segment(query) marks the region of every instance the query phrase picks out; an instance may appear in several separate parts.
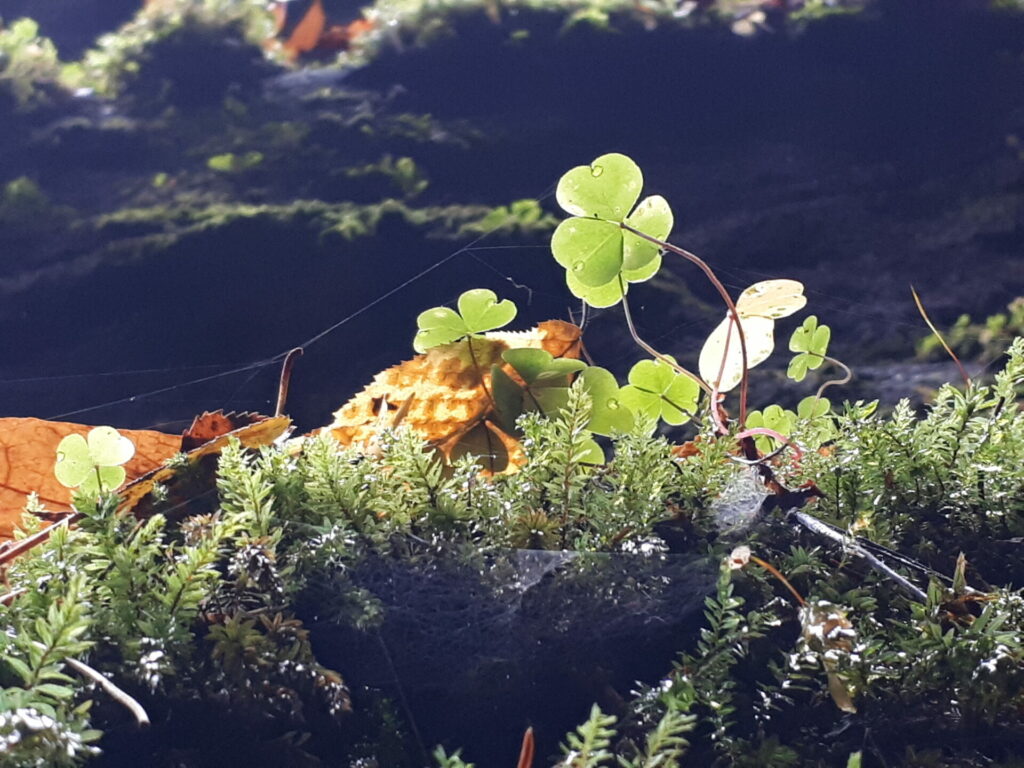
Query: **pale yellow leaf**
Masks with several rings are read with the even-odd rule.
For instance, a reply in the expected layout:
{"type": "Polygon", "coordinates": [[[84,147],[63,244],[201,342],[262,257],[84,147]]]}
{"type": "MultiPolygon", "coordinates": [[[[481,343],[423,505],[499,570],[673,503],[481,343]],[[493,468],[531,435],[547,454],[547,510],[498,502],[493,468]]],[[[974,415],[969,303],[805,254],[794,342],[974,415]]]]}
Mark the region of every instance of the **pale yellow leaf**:
{"type": "Polygon", "coordinates": [[[777,319],[788,316],[804,307],[808,301],[803,294],[803,284],[797,281],[788,279],[777,279],[758,282],[745,289],[736,302],[737,311],[741,318],[756,317],[777,319]]]}
{"type": "MultiPolygon", "coordinates": [[[[708,338],[703,347],[699,359],[699,369],[701,377],[711,386],[717,379],[719,392],[726,392],[734,388],[742,378],[743,368],[740,338],[736,328],[727,315],[708,338]],[[723,372],[719,380],[719,369],[723,372]]],[[[746,347],[748,368],[752,368],[767,359],[772,353],[774,346],[773,330],[775,321],[766,317],[752,316],[741,319],[746,347]]]]}

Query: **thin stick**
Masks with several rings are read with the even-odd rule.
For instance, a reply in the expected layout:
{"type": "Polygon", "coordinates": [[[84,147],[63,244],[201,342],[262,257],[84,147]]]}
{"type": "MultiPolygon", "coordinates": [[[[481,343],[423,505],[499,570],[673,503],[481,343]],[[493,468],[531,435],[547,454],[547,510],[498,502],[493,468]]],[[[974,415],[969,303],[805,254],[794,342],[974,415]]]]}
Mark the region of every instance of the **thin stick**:
{"type": "Polygon", "coordinates": [[[63,661],[79,674],[98,684],[110,697],[130,711],[139,727],[145,727],[150,725],[150,720],[146,711],[138,701],[121,689],[110,680],[95,669],[73,658],[67,658],[63,661]]]}
{"type": "Polygon", "coordinates": [[[795,509],[790,512],[798,522],[812,532],[825,537],[839,544],[852,554],[866,561],[868,565],[882,573],[891,579],[913,596],[916,601],[924,604],[927,600],[927,594],[900,574],[891,568],[849,536],[807,513],[795,509]]]}
{"type": "Polygon", "coordinates": [[[798,605],[802,607],[806,605],[806,601],[781,572],[772,565],[761,558],[751,555],[750,560],[754,562],[772,575],[786,587],[794,597],[798,605]]]}
{"type": "Polygon", "coordinates": [[[280,377],[279,382],[277,403],[275,409],[275,417],[280,417],[283,413],[287,399],[291,375],[296,359],[303,354],[303,347],[296,347],[289,351],[284,360],[280,377]]]}
{"type": "Polygon", "coordinates": [[[47,540],[56,526],[73,524],[82,518],[82,513],[74,512],[61,520],[19,541],[11,543],[6,549],[0,550],[0,565],[6,564],[19,555],[31,549],[47,540]]]}
{"type": "Polygon", "coordinates": [[[929,317],[918,294],[911,284],[910,289],[917,308],[919,312],[931,331],[939,341],[947,353],[954,361],[965,383],[968,388],[973,384],[963,365],[929,317]]]}

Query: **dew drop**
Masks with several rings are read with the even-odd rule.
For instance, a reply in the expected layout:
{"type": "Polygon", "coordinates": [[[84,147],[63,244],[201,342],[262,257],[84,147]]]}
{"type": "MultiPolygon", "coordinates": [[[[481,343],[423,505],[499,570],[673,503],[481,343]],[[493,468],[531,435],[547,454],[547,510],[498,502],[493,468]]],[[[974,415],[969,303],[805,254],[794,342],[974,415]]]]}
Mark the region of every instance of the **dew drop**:
{"type": "Polygon", "coordinates": [[[608,400],[607,405],[608,409],[614,410],[619,407],[619,401],[613,398],[608,400]]]}
{"type": "Polygon", "coordinates": [[[596,177],[600,177],[603,173],[603,166],[595,165],[591,167],[592,176],[596,178],[596,177]]]}
{"type": "Polygon", "coordinates": [[[577,272],[582,272],[585,267],[585,263],[581,261],[573,263],[573,270],[577,272]]]}

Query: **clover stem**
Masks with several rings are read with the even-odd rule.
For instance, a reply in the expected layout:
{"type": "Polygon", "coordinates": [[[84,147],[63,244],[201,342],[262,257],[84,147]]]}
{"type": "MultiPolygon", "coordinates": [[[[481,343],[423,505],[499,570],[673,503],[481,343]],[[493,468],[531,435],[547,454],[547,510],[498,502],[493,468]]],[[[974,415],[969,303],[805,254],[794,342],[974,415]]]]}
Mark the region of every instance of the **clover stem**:
{"type": "Polygon", "coordinates": [[[493,396],[485,380],[484,373],[477,359],[472,342],[472,335],[467,335],[466,340],[467,346],[474,369],[478,373],[481,385],[484,392],[491,405],[491,409],[497,413],[498,408],[493,396]]]}
{"type": "Polygon", "coordinates": [[[815,395],[815,403],[820,400],[825,390],[831,386],[841,386],[850,382],[853,377],[853,371],[845,364],[838,360],[827,355],[822,355],[812,352],[810,354],[817,356],[830,363],[838,367],[844,371],[844,376],[838,379],[834,379],[824,382],[818,389],[815,395]]]}
{"type": "Polygon", "coordinates": [[[732,319],[736,324],[741,349],[742,365],[739,424],[745,423],[746,415],[748,378],[747,351],[745,337],[736,306],[732,298],[724,286],[707,263],[699,257],[688,251],[665,241],[646,234],[623,221],[620,227],[640,238],[652,243],[663,249],[676,254],[686,259],[701,269],[712,284],[716,289],[727,306],[732,319]]]}
{"type": "Polygon", "coordinates": [[[755,462],[750,462],[744,461],[745,464],[758,463],[762,463],[771,459],[778,455],[787,447],[792,447],[794,454],[794,458],[798,463],[802,460],[803,454],[798,445],[790,438],[774,430],[764,427],[753,427],[755,428],[746,429],[736,435],[736,440],[743,440],[758,435],[764,435],[772,438],[781,443],[779,448],[766,455],[761,457],[755,462]]]}
{"type": "Polygon", "coordinates": [[[627,297],[623,291],[622,304],[628,329],[635,343],[654,358],[667,365],[679,373],[693,380],[702,389],[710,395],[712,394],[712,389],[697,375],[684,368],[665,355],[654,348],[639,336],[635,327],[632,317],[627,297]]]}

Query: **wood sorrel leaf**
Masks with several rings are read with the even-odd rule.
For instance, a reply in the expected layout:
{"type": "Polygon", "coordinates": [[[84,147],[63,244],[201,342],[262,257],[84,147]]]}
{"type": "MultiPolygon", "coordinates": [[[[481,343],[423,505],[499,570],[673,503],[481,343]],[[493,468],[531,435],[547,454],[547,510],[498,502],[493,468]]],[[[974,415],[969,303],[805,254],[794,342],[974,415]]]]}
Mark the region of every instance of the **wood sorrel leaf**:
{"type": "Polygon", "coordinates": [[[628,407],[620,401],[620,388],[614,376],[608,370],[591,365],[579,375],[593,403],[590,420],[586,427],[595,433],[608,436],[615,432],[627,432],[633,427],[634,417],[628,407]]]}
{"type": "Polygon", "coordinates": [[[696,410],[700,390],[698,384],[690,378],[680,374],[660,360],[643,360],[634,365],[628,376],[629,384],[621,389],[621,400],[632,410],[673,425],[680,425],[688,421],[696,410]]]}
{"type": "Polygon", "coordinates": [[[54,471],[57,478],[60,483],[70,488],[79,487],[93,470],[94,466],[85,437],[79,434],[71,434],[62,439],[57,448],[57,456],[54,471]]]}
{"type": "Polygon", "coordinates": [[[112,467],[121,465],[130,460],[135,452],[135,447],[131,440],[123,436],[113,427],[101,426],[93,429],[88,433],[87,442],[91,457],[94,464],[101,467],[112,467]]]}
{"type": "Polygon", "coordinates": [[[494,292],[486,289],[475,289],[463,293],[458,299],[459,313],[447,307],[435,307],[421,313],[417,318],[418,331],[413,342],[416,351],[422,353],[431,348],[455,341],[465,336],[480,333],[500,327],[508,323],[515,317],[517,310],[513,302],[506,300],[499,302],[494,292]]]}
{"type": "Polygon", "coordinates": [[[623,231],[615,224],[602,220],[574,217],[561,222],[552,237],[551,248],[556,261],[578,280],[583,286],[595,287],[604,285],[617,276],[623,264],[623,231]]]}
{"type": "MultiPolygon", "coordinates": [[[[650,196],[641,201],[634,211],[624,221],[634,228],[657,239],[664,240],[672,230],[673,222],[673,215],[667,201],[662,196],[650,196]]],[[[623,231],[623,268],[627,270],[635,270],[645,266],[661,253],[659,246],[632,233],[623,231]]]]}
{"type": "Polygon", "coordinates": [[[501,327],[509,323],[517,315],[517,309],[514,303],[508,299],[498,302],[495,292],[485,289],[474,289],[463,293],[458,300],[459,311],[470,334],[481,333],[501,327]]]}
{"type": "MultiPolygon", "coordinates": [[[[739,335],[735,326],[727,315],[720,323],[708,338],[702,348],[698,363],[700,375],[709,385],[717,381],[719,392],[728,392],[740,382],[743,373],[742,350],[739,335]]],[[[754,316],[741,319],[747,355],[747,368],[753,368],[768,358],[774,347],[774,320],[763,317],[754,316]]]]}
{"type": "Polygon", "coordinates": [[[421,353],[431,348],[452,342],[470,333],[463,319],[452,309],[445,307],[435,307],[422,312],[417,318],[417,325],[419,329],[415,336],[413,344],[416,351],[421,353]]]}
{"type": "Polygon", "coordinates": [[[598,308],[610,307],[618,303],[626,292],[626,282],[617,276],[609,282],[601,286],[593,287],[582,285],[576,278],[572,271],[566,271],[566,283],[571,293],[593,307],[598,308]]]}
{"type": "Polygon", "coordinates": [[[790,378],[798,382],[804,379],[808,371],[819,368],[823,363],[830,339],[830,328],[824,325],[818,326],[817,317],[813,315],[806,318],[801,326],[794,331],[789,343],[789,350],[799,353],[791,361],[788,367],[787,374],[790,378]]]}
{"type": "Polygon", "coordinates": [[[598,157],[588,166],[577,166],[562,176],[556,190],[556,198],[560,206],[569,213],[576,216],[597,218],[620,222],[627,216],[639,197],[643,182],[642,174],[638,166],[627,156],[615,152],[598,157]]]}

